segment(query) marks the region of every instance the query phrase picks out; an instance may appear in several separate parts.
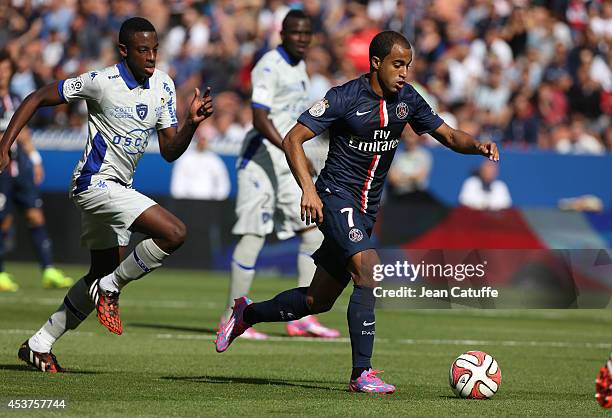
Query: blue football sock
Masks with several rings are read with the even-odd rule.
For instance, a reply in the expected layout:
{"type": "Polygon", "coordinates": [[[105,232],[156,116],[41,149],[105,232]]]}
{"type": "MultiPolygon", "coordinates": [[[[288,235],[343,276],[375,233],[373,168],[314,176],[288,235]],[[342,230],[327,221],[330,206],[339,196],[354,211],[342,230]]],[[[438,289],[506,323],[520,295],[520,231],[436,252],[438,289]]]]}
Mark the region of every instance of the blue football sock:
{"type": "Polygon", "coordinates": [[[306,301],[307,287],[301,287],[288,290],[276,295],[273,299],[266,301],[252,304],[245,309],[243,318],[248,324],[253,325],[260,322],[285,322],[299,319],[310,314],[310,310],[306,301]]]}
{"type": "Polygon", "coordinates": [[[371,367],[371,360],[373,349],[375,334],[375,314],[374,310],[375,304],[375,298],[372,289],[355,285],[349,302],[347,314],[351,343],[353,368],[366,369],[371,367]]]}
{"type": "Polygon", "coordinates": [[[5,243],[8,234],[5,233],[0,231],[0,272],[4,272],[5,248],[5,243]]]}
{"type": "Polygon", "coordinates": [[[51,241],[48,236],[47,230],[45,225],[30,227],[30,233],[31,239],[36,251],[41,268],[44,269],[52,265],[52,254],[51,241]]]}

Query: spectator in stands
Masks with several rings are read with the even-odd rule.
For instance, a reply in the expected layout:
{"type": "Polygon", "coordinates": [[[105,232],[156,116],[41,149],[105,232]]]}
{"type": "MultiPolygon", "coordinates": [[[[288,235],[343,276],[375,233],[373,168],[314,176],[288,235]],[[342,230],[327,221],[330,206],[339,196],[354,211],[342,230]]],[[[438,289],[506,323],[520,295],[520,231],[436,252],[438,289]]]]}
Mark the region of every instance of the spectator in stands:
{"type": "Polygon", "coordinates": [[[537,93],[537,103],[538,111],[542,121],[545,125],[552,126],[565,122],[567,119],[569,108],[567,97],[564,93],[564,91],[560,89],[558,84],[554,82],[545,81],[541,85],[537,93]]]}
{"type": "MultiPolygon", "coordinates": [[[[411,82],[418,83],[419,93],[432,99],[430,105],[449,109],[464,108],[470,110],[469,117],[481,126],[483,137],[505,140],[504,130],[526,116],[509,99],[521,95],[535,106],[543,132],[550,132],[551,140],[530,137],[525,143],[531,148],[551,145],[557,127],[574,119],[577,113],[585,116],[584,124],[601,138],[612,117],[612,42],[611,37],[612,5],[610,1],[579,1],[531,2],[501,1],[347,0],[273,0],[211,1],[207,2],[150,0],[143,2],[128,0],[42,1],[0,1],[0,44],[5,46],[19,66],[13,90],[23,97],[41,85],[115,63],[113,31],[128,17],[142,15],[155,22],[160,40],[160,67],[176,77],[177,97],[184,97],[183,91],[210,84],[215,95],[229,92],[238,94],[240,101],[235,108],[247,107],[250,94],[250,72],[257,59],[276,43],[280,23],[290,8],[301,7],[314,19],[313,55],[308,59],[312,72],[314,98],[329,86],[340,84],[368,70],[367,45],[376,32],[386,29],[400,30],[414,42],[414,62],[410,71],[411,82]]],[[[35,124],[47,128],[85,125],[85,114],[79,107],[45,108],[35,124]]],[[[185,105],[177,101],[179,113],[185,105]]]]}
{"type": "MultiPolygon", "coordinates": [[[[570,106],[573,112],[582,114],[589,118],[596,118],[601,114],[600,103],[601,88],[598,83],[591,78],[589,71],[589,65],[586,62],[577,69],[577,76],[575,81],[568,93],[570,106]]],[[[582,55],[591,56],[590,51],[584,50],[582,55]]],[[[589,60],[592,58],[585,58],[589,60]]]]}
{"type": "Polygon", "coordinates": [[[191,146],[174,164],[172,172],[170,192],[172,197],[176,199],[215,200],[224,200],[228,198],[231,186],[228,171],[224,162],[218,155],[207,149],[207,139],[202,133],[201,128],[196,132],[197,142],[195,146],[191,146]]]}
{"type": "Polygon", "coordinates": [[[512,143],[514,145],[537,145],[539,122],[537,115],[533,106],[526,95],[522,94],[517,94],[512,102],[513,108],[513,115],[505,130],[504,141],[512,143]]]}
{"type": "Polygon", "coordinates": [[[476,89],[474,97],[474,103],[482,121],[483,128],[492,139],[496,141],[501,141],[503,130],[507,124],[508,112],[507,105],[512,93],[508,81],[504,78],[502,69],[496,65],[490,68],[486,83],[481,85],[476,89]]]}
{"type": "Polygon", "coordinates": [[[480,210],[499,210],[511,207],[512,201],[509,190],[505,182],[498,179],[498,165],[488,160],[481,165],[476,173],[465,180],[462,186],[459,196],[459,203],[470,208],[480,210]]]}
{"type": "Polygon", "coordinates": [[[403,138],[404,149],[397,153],[390,168],[388,177],[390,194],[392,197],[399,198],[409,197],[424,191],[428,188],[429,177],[432,165],[432,158],[431,154],[427,149],[420,145],[419,136],[414,133],[410,127],[406,127],[403,138]]]}
{"type": "Polygon", "coordinates": [[[598,139],[598,138],[588,133],[584,124],[583,118],[579,117],[575,117],[571,124],[571,128],[561,127],[556,131],[555,140],[555,146],[557,151],[564,154],[590,154],[597,155],[602,154],[606,151],[603,145],[598,139]]]}
{"type": "Polygon", "coordinates": [[[308,51],[305,60],[309,77],[311,82],[309,95],[312,102],[313,103],[326,95],[324,94],[333,86],[331,83],[332,76],[330,72],[330,67],[332,58],[327,50],[321,46],[311,48],[308,51]]]}

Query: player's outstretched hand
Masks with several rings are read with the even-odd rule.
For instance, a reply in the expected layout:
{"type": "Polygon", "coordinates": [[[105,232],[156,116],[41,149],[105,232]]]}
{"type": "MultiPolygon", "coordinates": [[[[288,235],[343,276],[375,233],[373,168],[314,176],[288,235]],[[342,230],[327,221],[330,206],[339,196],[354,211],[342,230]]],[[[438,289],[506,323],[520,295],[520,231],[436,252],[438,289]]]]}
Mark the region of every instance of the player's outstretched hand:
{"type": "Polygon", "coordinates": [[[481,154],[482,155],[488,158],[492,161],[496,161],[495,162],[499,161],[499,152],[496,143],[489,141],[479,145],[479,150],[481,154]]]}
{"type": "Polygon", "coordinates": [[[301,218],[308,226],[312,223],[317,223],[319,224],[323,222],[323,211],[322,213],[323,204],[314,188],[311,190],[306,190],[302,193],[301,204],[301,218]]]}
{"type": "Polygon", "coordinates": [[[191,119],[194,124],[198,124],[212,115],[213,111],[213,107],[212,98],[210,95],[210,87],[208,87],[205,92],[203,96],[200,95],[200,90],[196,87],[190,106],[189,114],[191,119]]]}

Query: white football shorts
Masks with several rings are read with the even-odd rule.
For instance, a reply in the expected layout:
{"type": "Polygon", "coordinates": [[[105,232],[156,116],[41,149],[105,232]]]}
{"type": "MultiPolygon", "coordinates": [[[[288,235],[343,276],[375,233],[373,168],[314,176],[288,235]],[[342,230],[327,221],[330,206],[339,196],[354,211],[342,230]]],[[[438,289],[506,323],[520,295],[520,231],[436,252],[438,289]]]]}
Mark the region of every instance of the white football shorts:
{"type": "Polygon", "coordinates": [[[132,233],[128,229],[135,220],[139,216],[147,209],[155,205],[155,201],[131,188],[109,180],[98,180],[86,190],[72,197],[73,202],[80,209],[82,226],[81,243],[92,250],[98,250],[128,245],[132,233]]]}

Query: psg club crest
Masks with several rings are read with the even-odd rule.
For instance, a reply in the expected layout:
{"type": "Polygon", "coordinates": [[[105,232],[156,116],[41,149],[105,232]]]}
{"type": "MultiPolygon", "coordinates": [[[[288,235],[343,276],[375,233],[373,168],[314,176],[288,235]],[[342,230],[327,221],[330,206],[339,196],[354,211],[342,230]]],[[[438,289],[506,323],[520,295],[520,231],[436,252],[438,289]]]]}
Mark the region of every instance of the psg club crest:
{"type": "Polygon", "coordinates": [[[329,107],[329,103],[327,99],[322,99],[314,104],[309,110],[310,115],[314,117],[319,117],[323,115],[327,107],[328,108],[329,107]]]}
{"type": "Polygon", "coordinates": [[[136,107],[136,112],[140,119],[143,120],[145,119],[148,113],[148,106],[145,104],[137,104],[136,107]]]}
{"type": "Polygon", "coordinates": [[[407,117],[408,113],[408,106],[405,102],[401,102],[397,105],[396,110],[396,114],[399,119],[404,119],[407,117]]]}
{"type": "Polygon", "coordinates": [[[356,228],[352,228],[349,232],[349,239],[353,242],[359,242],[363,239],[363,235],[362,231],[356,228]]]}

